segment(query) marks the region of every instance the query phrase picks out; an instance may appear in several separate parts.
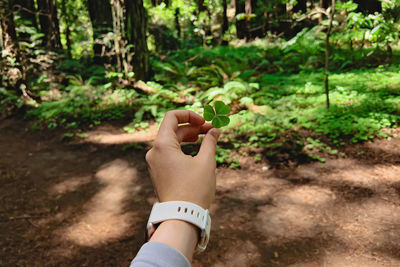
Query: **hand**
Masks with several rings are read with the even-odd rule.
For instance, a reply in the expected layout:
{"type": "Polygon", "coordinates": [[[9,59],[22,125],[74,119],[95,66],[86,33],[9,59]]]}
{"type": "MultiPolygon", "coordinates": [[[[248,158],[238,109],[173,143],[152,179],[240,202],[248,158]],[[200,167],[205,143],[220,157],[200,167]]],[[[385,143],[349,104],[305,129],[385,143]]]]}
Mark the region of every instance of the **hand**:
{"type": "Polygon", "coordinates": [[[206,124],[204,119],[199,115],[192,111],[184,110],[176,110],[167,112],[161,126],[153,147],[146,155],[146,160],[149,166],[150,172],[157,195],[160,202],[173,201],[188,201],[207,209],[215,198],[216,183],[216,179],[215,175],[216,165],[215,155],[217,142],[220,132],[209,124],[206,124]],[[206,134],[201,145],[199,153],[194,157],[186,155],[182,152],[180,144],[183,142],[196,142],[200,134],[206,134]],[[178,126],[182,123],[189,123],[189,124],[178,126]]]}

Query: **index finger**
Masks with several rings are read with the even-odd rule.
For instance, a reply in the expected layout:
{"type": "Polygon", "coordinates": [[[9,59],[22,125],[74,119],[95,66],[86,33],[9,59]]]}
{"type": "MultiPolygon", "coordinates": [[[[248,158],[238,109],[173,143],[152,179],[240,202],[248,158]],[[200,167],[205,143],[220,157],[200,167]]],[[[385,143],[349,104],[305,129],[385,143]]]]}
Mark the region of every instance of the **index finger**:
{"type": "Polygon", "coordinates": [[[192,111],[186,110],[174,110],[172,111],[168,111],[165,116],[161,124],[157,138],[157,139],[161,138],[166,141],[170,142],[177,141],[176,131],[178,130],[178,125],[182,123],[189,123],[195,126],[202,126],[205,122],[204,118],[192,111]]]}

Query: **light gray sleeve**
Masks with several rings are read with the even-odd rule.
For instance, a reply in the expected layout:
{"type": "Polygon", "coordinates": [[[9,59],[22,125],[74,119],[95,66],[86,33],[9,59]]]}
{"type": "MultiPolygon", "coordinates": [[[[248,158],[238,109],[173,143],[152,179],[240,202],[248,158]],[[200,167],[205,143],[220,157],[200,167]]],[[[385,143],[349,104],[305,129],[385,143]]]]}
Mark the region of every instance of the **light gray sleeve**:
{"type": "Polygon", "coordinates": [[[165,244],[157,242],[148,242],[142,246],[135,258],[132,261],[130,267],[151,267],[155,266],[160,267],[190,267],[191,265],[187,259],[182,253],[175,249],[165,244]]]}

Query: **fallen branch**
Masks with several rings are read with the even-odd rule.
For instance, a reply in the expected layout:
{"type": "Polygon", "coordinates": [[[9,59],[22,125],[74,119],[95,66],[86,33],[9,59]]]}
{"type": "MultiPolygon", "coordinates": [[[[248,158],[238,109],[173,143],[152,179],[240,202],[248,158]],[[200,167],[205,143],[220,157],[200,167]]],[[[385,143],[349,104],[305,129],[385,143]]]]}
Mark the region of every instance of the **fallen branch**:
{"type": "Polygon", "coordinates": [[[314,15],[318,15],[322,14],[328,17],[329,17],[329,12],[323,9],[318,8],[318,9],[300,18],[296,20],[296,22],[300,22],[306,19],[311,19],[314,15]]]}
{"type": "MultiPolygon", "coordinates": [[[[145,83],[142,81],[138,81],[134,83],[133,87],[136,89],[138,89],[143,92],[147,94],[153,94],[157,93],[157,90],[149,86],[145,83]]],[[[179,98],[172,98],[167,95],[163,94],[162,93],[161,97],[171,100],[173,103],[182,104],[190,104],[189,98],[180,96],[179,98]]]]}
{"type": "Polygon", "coordinates": [[[133,86],[134,86],[135,89],[138,89],[148,94],[152,93],[156,93],[156,90],[153,88],[149,86],[145,83],[142,81],[139,81],[135,82],[133,86]]]}

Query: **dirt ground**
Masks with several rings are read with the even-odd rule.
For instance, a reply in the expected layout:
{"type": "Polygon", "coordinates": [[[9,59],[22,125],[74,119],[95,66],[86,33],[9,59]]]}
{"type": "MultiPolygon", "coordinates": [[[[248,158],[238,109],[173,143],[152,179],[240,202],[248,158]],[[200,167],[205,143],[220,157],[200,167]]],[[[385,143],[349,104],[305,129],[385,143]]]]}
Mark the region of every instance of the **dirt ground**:
{"type": "MultiPolygon", "coordinates": [[[[345,158],[328,160],[324,163],[307,163],[295,167],[277,168],[263,164],[256,164],[249,159],[244,160],[242,170],[219,168],[216,200],[211,209],[212,219],[211,239],[207,251],[196,257],[192,266],[400,266],[400,139],[376,141],[347,148],[345,158]]],[[[144,229],[154,197],[153,191],[144,160],[145,152],[154,135],[154,130],[149,133],[132,135],[122,134],[111,126],[100,127],[80,141],[70,141],[59,131],[32,132],[27,123],[20,119],[12,118],[0,122],[0,266],[128,266],[144,241],[144,229]]]]}

